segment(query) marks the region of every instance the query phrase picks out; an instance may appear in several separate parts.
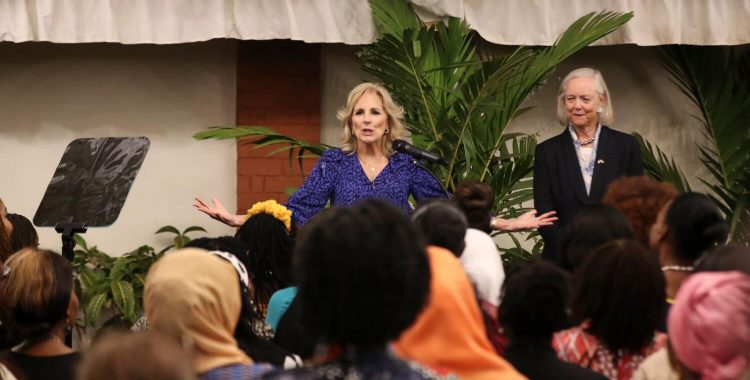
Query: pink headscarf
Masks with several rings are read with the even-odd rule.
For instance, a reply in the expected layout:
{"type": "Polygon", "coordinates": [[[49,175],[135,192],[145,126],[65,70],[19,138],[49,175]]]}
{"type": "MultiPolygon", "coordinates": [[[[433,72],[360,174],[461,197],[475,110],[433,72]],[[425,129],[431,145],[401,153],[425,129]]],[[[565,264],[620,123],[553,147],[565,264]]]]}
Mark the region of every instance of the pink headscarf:
{"type": "Polygon", "coordinates": [[[668,317],[669,337],[677,357],[689,368],[701,374],[703,380],[723,380],[738,379],[750,366],[750,277],[740,272],[708,272],[691,275],[681,286],[668,317]]]}

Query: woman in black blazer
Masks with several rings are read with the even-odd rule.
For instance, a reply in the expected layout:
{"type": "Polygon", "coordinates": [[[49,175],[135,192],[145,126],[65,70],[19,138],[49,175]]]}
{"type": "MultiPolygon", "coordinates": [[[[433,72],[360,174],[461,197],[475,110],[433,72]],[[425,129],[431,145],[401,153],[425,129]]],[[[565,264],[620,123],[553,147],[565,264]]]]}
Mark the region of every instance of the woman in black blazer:
{"type": "Polygon", "coordinates": [[[607,127],[613,120],[612,101],[605,82],[600,72],[590,68],[579,68],[569,73],[561,82],[558,98],[558,119],[565,127],[562,133],[536,146],[534,172],[534,207],[540,213],[556,210],[560,221],[554,226],[539,228],[545,244],[542,258],[558,262],[557,252],[561,231],[583,205],[600,201],[609,183],[622,176],[642,175],[643,168],[639,145],[634,137],[607,127]]]}

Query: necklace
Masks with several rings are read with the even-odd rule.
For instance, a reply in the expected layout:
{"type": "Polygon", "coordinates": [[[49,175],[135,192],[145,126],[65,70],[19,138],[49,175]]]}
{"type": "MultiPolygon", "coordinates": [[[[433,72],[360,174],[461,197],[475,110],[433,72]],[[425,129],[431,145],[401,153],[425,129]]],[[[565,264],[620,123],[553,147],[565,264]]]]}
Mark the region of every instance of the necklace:
{"type": "Polygon", "coordinates": [[[591,144],[595,141],[595,137],[593,137],[589,139],[584,141],[579,141],[579,144],[582,146],[586,146],[591,144]]]}
{"type": "Polygon", "coordinates": [[[358,155],[358,158],[360,162],[365,168],[365,169],[369,169],[369,171],[373,173],[376,171],[377,167],[381,164],[382,160],[380,158],[376,158],[374,163],[369,163],[365,161],[362,157],[358,155]]]}
{"type": "Polygon", "coordinates": [[[661,267],[662,272],[674,271],[679,272],[691,272],[695,269],[694,268],[693,266],[688,266],[670,265],[666,265],[661,267]]]}

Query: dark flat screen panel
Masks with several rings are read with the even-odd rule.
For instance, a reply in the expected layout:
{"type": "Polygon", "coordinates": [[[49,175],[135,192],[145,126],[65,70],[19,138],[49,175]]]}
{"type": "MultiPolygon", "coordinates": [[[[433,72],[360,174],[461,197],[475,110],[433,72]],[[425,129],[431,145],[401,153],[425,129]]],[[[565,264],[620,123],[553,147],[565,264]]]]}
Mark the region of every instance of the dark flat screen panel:
{"type": "Polygon", "coordinates": [[[109,226],[117,219],[132,184],[144,160],[151,142],[145,137],[109,137],[107,138],[83,138],[72,141],[67,147],[34,217],[34,224],[38,226],[54,226],[59,223],[85,222],[88,227],[109,226]]]}

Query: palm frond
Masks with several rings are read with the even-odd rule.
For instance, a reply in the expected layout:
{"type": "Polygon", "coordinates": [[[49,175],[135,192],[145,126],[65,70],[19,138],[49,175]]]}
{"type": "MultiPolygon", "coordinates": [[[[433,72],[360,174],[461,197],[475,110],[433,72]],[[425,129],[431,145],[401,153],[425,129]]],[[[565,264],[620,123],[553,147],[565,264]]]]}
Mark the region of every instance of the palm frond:
{"type": "Polygon", "coordinates": [[[681,169],[678,167],[673,158],[668,157],[658,146],[652,144],[643,138],[643,136],[637,133],[632,133],[639,144],[643,160],[644,169],[649,176],[659,181],[670,183],[680,192],[687,192],[692,191],[690,185],[681,169]]]}
{"type": "Polygon", "coordinates": [[[750,189],[743,184],[743,179],[750,164],[750,150],[746,149],[750,141],[750,52],[741,53],[734,47],[667,46],[659,49],[661,61],[671,80],[698,109],[700,115],[694,115],[703,125],[703,133],[709,143],[699,147],[699,158],[711,175],[711,179],[700,178],[711,189],[713,196],[725,213],[730,226],[730,238],[736,238],[739,224],[742,218],[735,214],[746,212],[747,200],[750,195],[750,189]]]}
{"type": "Polygon", "coordinates": [[[240,126],[234,127],[230,127],[216,126],[194,134],[193,138],[197,140],[215,139],[220,140],[226,140],[243,139],[240,143],[256,145],[256,148],[275,145],[281,145],[281,147],[268,154],[271,155],[281,152],[288,151],[290,167],[290,170],[295,156],[298,162],[300,172],[303,173],[303,159],[310,157],[319,157],[327,150],[334,147],[326,144],[315,144],[281,134],[267,127],[252,126],[244,127],[240,126]]]}

